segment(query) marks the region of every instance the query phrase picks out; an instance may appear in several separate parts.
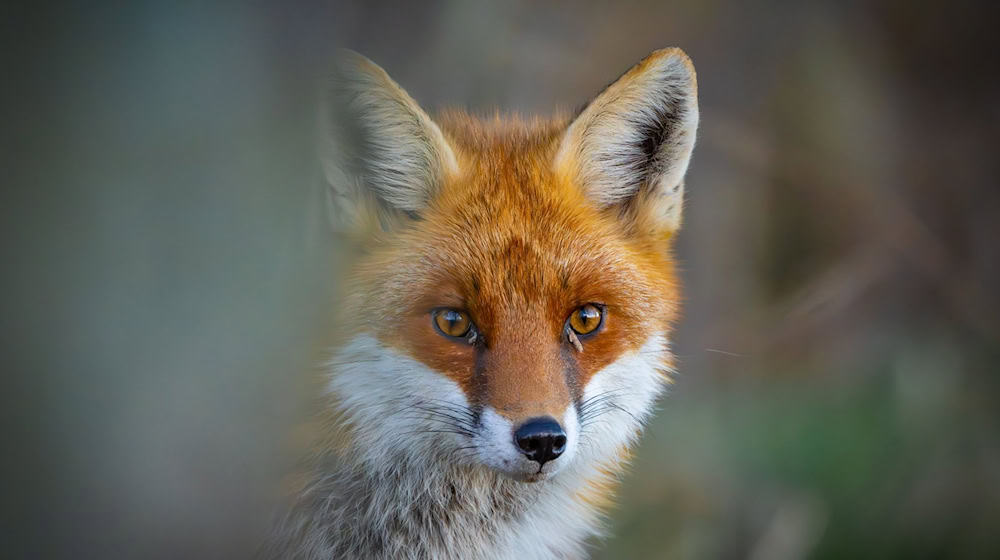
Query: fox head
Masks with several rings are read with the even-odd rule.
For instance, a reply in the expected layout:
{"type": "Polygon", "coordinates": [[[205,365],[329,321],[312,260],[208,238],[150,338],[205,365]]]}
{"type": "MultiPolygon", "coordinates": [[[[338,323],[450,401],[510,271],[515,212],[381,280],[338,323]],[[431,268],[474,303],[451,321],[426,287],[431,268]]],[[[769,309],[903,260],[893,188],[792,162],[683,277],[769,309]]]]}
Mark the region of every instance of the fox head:
{"type": "Polygon", "coordinates": [[[401,468],[401,464],[446,464],[498,473],[528,483],[543,480],[572,467],[583,472],[606,472],[623,460],[671,371],[670,331],[678,309],[679,290],[671,254],[671,242],[682,221],[683,180],[695,141],[698,118],[696,77],[691,61],[679,48],[653,52],[615,81],[573,117],[526,121],[515,117],[476,118],[454,111],[433,119],[377,65],[355,53],[344,53],[338,65],[323,153],[333,219],[362,249],[341,304],[346,332],[344,345],[332,362],[330,388],[358,461],[368,469],[401,468]]]}

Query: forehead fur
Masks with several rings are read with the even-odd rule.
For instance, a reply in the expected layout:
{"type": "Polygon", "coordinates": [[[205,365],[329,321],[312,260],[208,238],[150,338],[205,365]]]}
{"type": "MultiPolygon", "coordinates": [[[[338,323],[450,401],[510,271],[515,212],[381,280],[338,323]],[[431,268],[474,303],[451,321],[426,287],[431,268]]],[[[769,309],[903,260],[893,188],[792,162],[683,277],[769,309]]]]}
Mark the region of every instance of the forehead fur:
{"type": "Polygon", "coordinates": [[[369,290],[379,284],[378,297],[367,302],[368,309],[381,308],[383,318],[407,311],[424,312],[435,306],[470,306],[481,323],[493,315],[529,306],[556,306],[549,311],[561,315],[564,306],[594,301],[619,300],[623,311],[648,314],[664,321],[675,294],[672,265],[667,240],[630,235],[622,225],[618,209],[600,209],[588,199],[579,184],[554,172],[551,165],[568,119],[526,121],[511,117],[480,119],[452,111],[437,119],[457,155],[460,173],[450,178],[419,219],[400,231],[383,234],[363,269],[361,283],[369,290]]]}

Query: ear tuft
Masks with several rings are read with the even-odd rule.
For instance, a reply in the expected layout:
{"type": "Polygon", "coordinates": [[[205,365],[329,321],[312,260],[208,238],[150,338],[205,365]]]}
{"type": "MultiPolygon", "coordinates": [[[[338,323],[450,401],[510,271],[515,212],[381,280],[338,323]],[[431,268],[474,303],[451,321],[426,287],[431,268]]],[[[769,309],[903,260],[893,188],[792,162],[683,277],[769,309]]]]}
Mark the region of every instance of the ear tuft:
{"type": "Polygon", "coordinates": [[[698,120],[697,87],[695,70],[689,58],[678,48],[655,51],[629,70],[594,99],[568,127],[556,157],[555,168],[573,177],[598,206],[608,207],[635,202],[647,207],[637,209],[652,217],[658,228],[672,231],[679,227],[683,180],[695,142],[698,120]]]}
{"type": "Polygon", "coordinates": [[[331,200],[339,221],[367,222],[374,217],[362,214],[374,212],[384,225],[387,215],[418,213],[429,204],[448,175],[457,172],[457,162],[453,151],[439,128],[408,94],[381,68],[360,54],[345,50],[337,56],[333,85],[324,120],[323,153],[324,169],[331,188],[331,200]]]}

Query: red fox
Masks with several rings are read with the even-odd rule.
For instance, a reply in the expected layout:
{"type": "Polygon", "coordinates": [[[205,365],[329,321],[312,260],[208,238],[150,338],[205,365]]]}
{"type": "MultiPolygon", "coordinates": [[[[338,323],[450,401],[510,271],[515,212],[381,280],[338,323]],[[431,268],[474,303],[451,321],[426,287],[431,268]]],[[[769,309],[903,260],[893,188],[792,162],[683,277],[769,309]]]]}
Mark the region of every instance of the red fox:
{"type": "Polygon", "coordinates": [[[325,434],[302,486],[263,554],[273,558],[508,558],[517,560],[584,557],[586,539],[601,532],[602,517],[629,453],[674,367],[669,345],[680,294],[670,245],[681,223],[685,175],[694,145],[699,117],[695,70],[689,58],[677,48],[655,51],[618,78],[575,116],[528,120],[515,117],[478,118],[456,111],[432,118],[378,66],[358,54],[346,53],[339,62],[325,129],[324,165],[334,220],[361,248],[341,305],[344,316],[343,342],[328,366],[325,434]]]}

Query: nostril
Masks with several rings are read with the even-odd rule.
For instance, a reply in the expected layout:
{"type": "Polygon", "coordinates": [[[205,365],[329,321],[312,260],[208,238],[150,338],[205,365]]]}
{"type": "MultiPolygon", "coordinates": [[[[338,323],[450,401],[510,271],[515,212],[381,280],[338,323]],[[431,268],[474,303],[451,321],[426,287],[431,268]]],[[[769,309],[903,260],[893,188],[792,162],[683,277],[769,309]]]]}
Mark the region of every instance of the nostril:
{"type": "Polygon", "coordinates": [[[558,423],[550,417],[530,419],[515,431],[514,436],[516,445],[529,460],[536,461],[541,465],[548,461],[556,459],[564,452],[567,441],[566,434],[558,423]]]}

